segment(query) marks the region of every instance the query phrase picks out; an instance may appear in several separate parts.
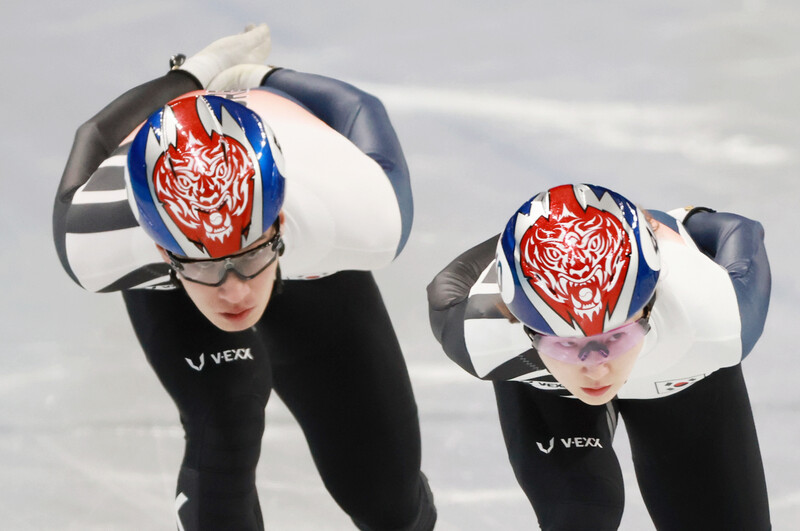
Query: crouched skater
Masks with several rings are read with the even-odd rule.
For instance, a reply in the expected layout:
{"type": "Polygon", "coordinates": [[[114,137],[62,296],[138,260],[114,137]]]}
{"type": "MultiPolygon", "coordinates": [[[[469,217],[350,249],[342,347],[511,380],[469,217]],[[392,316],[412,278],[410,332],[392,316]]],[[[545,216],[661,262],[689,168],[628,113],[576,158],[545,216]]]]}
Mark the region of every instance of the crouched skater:
{"type": "Polygon", "coordinates": [[[463,253],[438,274],[428,288],[431,325],[448,356],[471,374],[493,382],[501,427],[514,473],[544,530],[614,530],[620,525],[624,503],[623,478],[612,443],[619,416],[624,419],[639,487],[651,518],[659,530],[768,530],[770,523],[765,477],[751,409],[740,362],[751,352],[762,331],[769,303],[771,279],[761,224],[738,215],[701,208],[644,212],[619,193],[594,185],[561,185],[533,196],[512,216],[503,232],[463,253]]]}
{"type": "Polygon", "coordinates": [[[185,436],[185,451],[177,482],[177,526],[185,531],[264,529],[254,478],[265,424],[264,409],[273,388],[300,424],[325,487],[360,530],[432,530],[436,517],[432,495],[420,467],[420,436],[417,410],[404,360],[371,270],[390,264],[408,239],[412,218],[412,199],[407,167],[398,140],[381,103],[375,98],[341,81],[264,65],[270,47],[269,29],[264,25],[216,41],[188,60],[176,59],[170,73],[124,93],[78,129],[54,205],[55,244],[64,268],[78,285],[95,292],[121,291],[130,319],[150,365],[177,406],[185,436]]]}

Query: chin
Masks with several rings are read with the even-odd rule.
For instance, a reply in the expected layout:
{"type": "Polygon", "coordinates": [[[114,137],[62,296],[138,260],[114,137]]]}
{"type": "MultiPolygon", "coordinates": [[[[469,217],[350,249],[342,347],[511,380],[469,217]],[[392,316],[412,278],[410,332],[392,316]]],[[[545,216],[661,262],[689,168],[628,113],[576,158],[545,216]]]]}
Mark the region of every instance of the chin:
{"type": "Polygon", "coordinates": [[[224,322],[216,321],[211,321],[215,326],[221,330],[227,332],[240,332],[245,330],[253,326],[255,322],[251,324],[232,324],[224,322]]]}
{"type": "Polygon", "coordinates": [[[591,397],[583,395],[573,395],[587,405],[598,406],[604,405],[611,401],[615,396],[603,397],[591,397]]]}

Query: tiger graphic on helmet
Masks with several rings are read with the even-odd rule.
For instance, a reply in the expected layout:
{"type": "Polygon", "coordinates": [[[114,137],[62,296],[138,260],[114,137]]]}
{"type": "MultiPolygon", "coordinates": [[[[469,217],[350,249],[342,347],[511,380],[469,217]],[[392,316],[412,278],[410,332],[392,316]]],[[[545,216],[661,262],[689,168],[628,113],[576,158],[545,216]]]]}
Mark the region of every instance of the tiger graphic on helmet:
{"type": "Polygon", "coordinates": [[[537,195],[519,209],[509,222],[498,244],[497,265],[503,299],[513,314],[529,327],[541,333],[568,336],[587,336],[597,334],[620,325],[648,302],[653,293],[660,266],[654,237],[640,210],[626,199],[601,187],[586,185],[562,185],[537,195]]]}
{"type": "Polygon", "coordinates": [[[186,237],[213,257],[225,256],[238,250],[242,236],[246,236],[251,223],[253,188],[257,169],[242,143],[230,136],[220,134],[221,126],[203,98],[196,98],[197,105],[190,99],[181,100],[166,109],[162,123],[162,141],[168,146],[154,165],[152,181],[156,197],[166,208],[167,213],[186,237]],[[202,112],[213,125],[208,132],[201,118],[202,112]]]}
{"type": "Polygon", "coordinates": [[[270,128],[252,111],[243,105],[218,96],[193,94],[176,99],[152,115],[134,139],[128,157],[129,183],[140,224],[158,244],[175,254],[196,258],[217,258],[233,254],[257,240],[276,218],[283,202],[284,180],[279,169],[282,159],[279,146],[270,128]]]}

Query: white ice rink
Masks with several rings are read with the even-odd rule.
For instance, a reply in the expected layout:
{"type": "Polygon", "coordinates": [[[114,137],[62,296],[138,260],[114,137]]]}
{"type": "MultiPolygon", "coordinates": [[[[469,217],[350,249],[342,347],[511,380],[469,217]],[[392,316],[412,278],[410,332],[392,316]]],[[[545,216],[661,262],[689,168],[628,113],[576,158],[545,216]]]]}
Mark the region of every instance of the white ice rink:
{"type": "MultiPolygon", "coordinates": [[[[3,280],[0,361],[0,530],[172,530],[173,494],[183,443],[175,409],[149,369],[128,324],[119,295],[92,295],[75,286],[61,269],[53,247],[50,224],[53,197],[77,126],[124,90],[164,73],[171,53],[193,51],[252,22],[267,21],[273,30],[273,64],[341,78],[373,91],[384,101],[400,136],[412,173],[416,210],[415,226],[404,255],[377,276],[409,363],[421,417],[424,467],[436,495],[440,531],[535,529],[535,518],[506,461],[490,384],[474,380],[446,358],[428,329],[425,287],[434,274],[461,251],[499,231],[516,208],[533,193],[562,182],[587,181],[617,189],[643,206],[663,209],[693,204],[744,214],[764,223],[773,274],[772,306],[763,338],[744,364],[765,462],[774,530],[800,530],[800,389],[798,245],[800,178],[800,4],[793,0],[613,0],[537,1],[413,0],[391,3],[350,0],[189,2],[172,0],[56,2],[5,0],[0,8],[0,72],[4,84],[0,160],[0,276],[3,280]]],[[[268,527],[277,531],[354,529],[323,489],[296,424],[273,394],[257,482],[268,527]]],[[[626,477],[627,503],[622,529],[633,531],[652,529],[634,479],[623,430],[615,441],[626,477]]]]}

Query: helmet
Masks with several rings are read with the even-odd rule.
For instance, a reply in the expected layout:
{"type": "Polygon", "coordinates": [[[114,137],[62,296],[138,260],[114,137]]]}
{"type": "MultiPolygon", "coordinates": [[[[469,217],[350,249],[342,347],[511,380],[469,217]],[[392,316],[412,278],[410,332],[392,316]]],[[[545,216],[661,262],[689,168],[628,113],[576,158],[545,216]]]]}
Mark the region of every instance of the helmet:
{"type": "Polygon", "coordinates": [[[530,329],[543,334],[571,337],[595,335],[619,327],[649,303],[654,294],[660,270],[660,258],[655,236],[644,215],[632,202],[611,190],[595,185],[580,184],[558,186],[535,196],[521,206],[507,224],[498,242],[496,260],[498,281],[503,300],[513,315],[530,329]]]}
{"type": "Polygon", "coordinates": [[[243,105],[221,97],[192,93],[172,101],[149,117],[134,138],[128,154],[126,178],[129,200],[139,223],[156,243],[173,254],[194,258],[217,258],[234,253],[258,240],[277,218],[284,199],[283,157],[273,133],[257,114],[243,105]]]}

